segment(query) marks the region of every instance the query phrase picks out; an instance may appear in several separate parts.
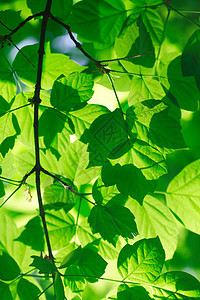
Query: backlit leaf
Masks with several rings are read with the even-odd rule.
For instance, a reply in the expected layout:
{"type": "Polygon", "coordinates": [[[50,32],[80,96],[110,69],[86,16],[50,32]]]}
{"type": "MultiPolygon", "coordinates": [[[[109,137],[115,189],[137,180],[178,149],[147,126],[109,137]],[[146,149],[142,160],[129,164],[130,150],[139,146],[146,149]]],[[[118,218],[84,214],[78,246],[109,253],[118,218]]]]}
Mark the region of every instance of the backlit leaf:
{"type": "Polygon", "coordinates": [[[53,106],[59,110],[66,112],[67,112],[81,108],[81,106],[89,100],[90,100],[93,94],[93,84],[92,76],[84,73],[73,72],[75,73],[71,73],[68,77],[62,77],[54,82],[52,89],[51,97],[50,99],[52,106],[53,106]]]}
{"type": "Polygon", "coordinates": [[[121,0],[115,0],[114,2],[110,0],[99,0],[95,1],[89,0],[85,0],[75,4],[72,9],[72,13],[68,21],[71,27],[74,32],[78,33],[78,37],[83,41],[94,42],[95,47],[100,48],[105,47],[110,45],[114,42],[115,38],[120,32],[126,17],[126,13],[124,5],[121,0]]]}
{"type": "Polygon", "coordinates": [[[115,205],[108,207],[104,207],[97,205],[92,208],[88,221],[92,229],[93,233],[100,233],[103,239],[104,239],[111,243],[115,246],[117,239],[119,235],[132,239],[137,235],[137,228],[135,222],[134,217],[128,208],[119,205],[115,205]]]}
{"type": "Polygon", "coordinates": [[[181,220],[186,227],[190,230],[200,234],[200,217],[199,201],[200,197],[199,193],[200,183],[200,160],[196,160],[190,164],[185,167],[169,184],[167,190],[167,202],[168,206],[181,220]]]}
{"type": "Polygon", "coordinates": [[[127,281],[140,282],[150,282],[155,281],[160,274],[165,260],[165,256],[164,251],[160,242],[158,238],[154,238],[150,239],[144,239],[137,242],[132,245],[127,245],[123,247],[119,255],[117,264],[119,273],[121,277],[127,281]]]}

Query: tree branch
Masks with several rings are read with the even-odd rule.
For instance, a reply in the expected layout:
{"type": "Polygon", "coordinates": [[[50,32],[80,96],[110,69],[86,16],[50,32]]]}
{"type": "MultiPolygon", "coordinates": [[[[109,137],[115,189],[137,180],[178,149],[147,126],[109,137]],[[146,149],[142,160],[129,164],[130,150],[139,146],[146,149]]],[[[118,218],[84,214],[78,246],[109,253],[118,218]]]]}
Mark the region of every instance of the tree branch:
{"type": "MultiPolygon", "coordinates": [[[[43,206],[41,193],[40,172],[41,167],[40,164],[39,139],[38,126],[39,125],[38,120],[38,113],[39,103],[41,102],[40,98],[41,84],[42,72],[43,62],[45,51],[44,52],[45,39],[47,24],[50,15],[50,11],[52,3],[52,0],[47,0],[47,2],[45,10],[43,13],[43,17],[42,21],[40,39],[39,46],[39,50],[38,52],[39,54],[37,72],[37,78],[36,82],[34,95],[32,101],[31,101],[34,105],[34,131],[35,153],[35,162],[36,184],[36,188],[38,200],[40,215],[42,222],[48,249],[49,258],[53,263],[54,259],[52,251],[46,222],[45,217],[44,207],[43,206]]],[[[52,275],[54,279],[54,274],[52,274],[52,275]]]]}

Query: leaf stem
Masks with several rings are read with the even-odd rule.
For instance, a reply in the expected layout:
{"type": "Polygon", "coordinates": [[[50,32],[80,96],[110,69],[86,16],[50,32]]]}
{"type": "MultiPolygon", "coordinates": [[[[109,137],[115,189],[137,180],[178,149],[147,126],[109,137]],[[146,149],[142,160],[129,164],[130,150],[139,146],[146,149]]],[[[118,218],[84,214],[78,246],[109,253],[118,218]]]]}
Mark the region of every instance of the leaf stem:
{"type": "Polygon", "coordinates": [[[169,5],[167,5],[168,8],[174,11],[178,14],[182,16],[184,18],[189,22],[197,26],[198,27],[200,27],[200,24],[199,24],[196,22],[192,20],[191,20],[181,12],[177,9],[169,5]]]}
{"type": "Polygon", "coordinates": [[[25,175],[16,189],[8,196],[0,206],[1,209],[13,195],[20,189],[23,184],[25,184],[26,179],[35,171],[35,168],[33,168],[30,172],[25,175]]]}
{"type": "Polygon", "coordinates": [[[41,296],[55,283],[53,282],[43,290],[34,300],[41,298],[39,297],[41,296]]]}
{"type": "Polygon", "coordinates": [[[62,26],[66,29],[71,39],[79,50],[87,57],[97,65],[100,65],[98,61],[91,56],[85,51],[81,45],[76,39],[73,34],[69,26],[69,25],[66,24],[55,17],[50,13],[50,18],[62,26]]]}

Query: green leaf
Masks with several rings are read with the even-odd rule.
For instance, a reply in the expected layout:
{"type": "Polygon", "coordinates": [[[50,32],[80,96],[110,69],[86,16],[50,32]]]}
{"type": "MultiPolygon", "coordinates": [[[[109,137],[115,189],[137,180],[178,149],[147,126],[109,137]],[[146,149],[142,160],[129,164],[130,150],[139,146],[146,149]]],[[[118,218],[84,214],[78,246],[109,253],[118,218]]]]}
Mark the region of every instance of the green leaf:
{"type": "Polygon", "coordinates": [[[46,212],[45,216],[48,230],[53,250],[57,250],[67,245],[70,241],[74,235],[75,231],[75,225],[73,216],[71,214],[67,213],[62,209],[58,211],[53,210],[49,211],[46,211],[46,212]]]}
{"type": "Polygon", "coordinates": [[[156,5],[164,2],[161,0],[131,0],[131,1],[138,6],[143,6],[141,7],[146,6],[151,6],[156,5]]]}
{"type": "Polygon", "coordinates": [[[199,70],[200,56],[199,52],[200,42],[200,30],[196,30],[190,37],[186,44],[181,57],[181,64],[183,75],[183,76],[187,77],[188,76],[195,76],[197,86],[200,90],[199,70]]]}
{"type": "Polygon", "coordinates": [[[4,185],[1,179],[0,181],[0,198],[4,197],[5,196],[5,192],[4,185]]]}
{"type": "Polygon", "coordinates": [[[144,288],[140,286],[130,287],[129,286],[125,284],[121,284],[118,289],[117,294],[117,300],[125,300],[129,299],[140,300],[149,300],[151,299],[147,293],[147,292],[144,288]]]}
{"type": "Polygon", "coordinates": [[[52,89],[51,97],[50,99],[52,106],[53,106],[59,110],[66,112],[68,112],[72,110],[76,110],[78,109],[89,100],[91,99],[94,92],[92,90],[94,83],[92,79],[92,75],[88,75],[84,73],[83,73],[73,72],[75,73],[71,73],[68,77],[62,77],[54,82],[52,89]]]}
{"type": "Polygon", "coordinates": [[[10,68],[10,66],[8,62],[2,49],[0,51],[0,94],[6,101],[10,102],[12,98],[16,95],[17,89],[13,75],[13,71],[10,68]]]}
{"type": "Polygon", "coordinates": [[[165,71],[161,71],[160,75],[164,75],[161,79],[160,78],[161,82],[166,88],[175,98],[179,107],[185,110],[192,111],[193,111],[197,110],[198,106],[198,102],[200,98],[200,93],[197,87],[195,82],[195,78],[190,76],[184,77],[181,68],[181,56],[177,56],[173,61],[172,60],[168,66],[167,73],[167,80],[166,77],[165,71]]]}
{"type": "Polygon", "coordinates": [[[122,166],[119,164],[117,164],[113,166],[109,163],[108,162],[103,166],[102,171],[102,179],[106,187],[107,186],[116,184],[119,191],[123,194],[127,196],[129,195],[136,200],[142,205],[143,199],[148,193],[153,191],[155,189],[155,185],[156,185],[155,181],[147,180],[143,174],[140,169],[131,164],[126,164],[122,166]]]}
{"type": "Polygon", "coordinates": [[[90,161],[88,167],[102,165],[108,156],[113,152],[117,155],[120,151],[124,144],[128,139],[127,134],[126,125],[124,120],[119,109],[116,109],[115,111],[102,115],[95,119],[95,120],[91,125],[89,129],[85,131],[81,138],[84,143],[89,143],[87,151],[89,152],[90,161]]]}
{"type": "Polygon", "coordinates": [[[80,258],[77,264],[78,264],[80,271],[80,273],[85,275],[85,279],[90,282],[94,282],[98,281],[98,277],[99,278],[104,274],[107,263],[99,254],[86,247],[82,248],[82,249],[80,258]]]}
{"type": "Polygon", "coordinates": [[[29,265],[32,266],[38,269],[40,274],[50,274],[54,272],[55,270],[55,266],[47,259],[37,256],[34,255],[30,257],[34,259],[33,260],[32,264],[29,265]]]}
{"type": "MultiPolygon", "coordinates": [[[[73,1],[71,0],[57,0],[56,2],[52,2],[52,4],[51,13],[56,17],[64,20],[68,17],[73,1]]],[[[41,0],[28,0],[26,1],[29,8],[31,9],[32,13],[33,14],[38,13],[45,10],[46,2],[44,1],[41,2],[41,0]]]]}
{"type": "Polygon", "coordinates": [[[115,46],[115,50],[118,57],[127,57],[127,60],[121,60],[120,62],[128,72],[132,72],[142,74],[148,74],[152,74],[152,70],[149,71],[148,69],[153,67],[155,61],[155,57],[154,48],[150,36],[140,18],[139,20],[128,27],[125,33],[122,38],[116,38],[115,46]],[[130,57],[138,55],[142,55],[141,57],[129,58],[130,57]]]}
{"type": "Polygon", "coordinates": [[[5,283],[0,281],[0,290],[1,300],[13,300],[13,298],[9,288],[9,285],[5,283]]]}
{"type": "Polygon", "coordinates": [[[65,139],[69,142],[70,139],[69,136],[71,132],[69,128],[66,123],[67,117],[63,114],[56,110],[49,108],[42,113],[42,114],[39,120],[39,136],[43,136],[44,138],[44,143],[46,148],[48,148],[52,145],[53,141],[57,140],[57,143],[59,143],[59,138],[58,136],[60,132],[68,138],[65,139]]]}
{"type": "MultiPolygon", "coordinates": [[[[77,199],[77,196],[73,193],[67,189],[64,188],[64,186],[57,182],[54,182],[54,183],[46,187],[45,186],[43,197],[45,208],[48,207],[48,209],[52,208],[53,209],[59,208],[64,208],[65,211],[69,211],[76,203],[77,199]]],[[[69,182],[69,186],[73,186],[73,184],[69,182]]]]}
{"type": "Polygon", "coordinates": [[[33,250],[27,247],[21,243],[15,240],[19,235],[20,233],[16,226],[16,225],[13,220],[13,218],[11,218],[6,214],[0,214],[0,222],[1,226],[0,235],[0,250],[7,252],[10,256],[14,257],[17,263],[24,272],[28,271],[30,268],[29,269],[30,259],[30,255],[33,254],[33,250]]]}
{"type": "Polygon", "coordinates": [[[55,277],[54,287],[55,291],[55,295],[57,300],[63,300],[65,299],[65,295],[63,283],[60,275],[58,272],[56,272],[55,277]]]}
{"type": "Polygon", "coordinates": [[[155,180],[159,178],[161,176],[167,173],[167,168],[164,156],[161,152],[148,144],[140,140],[136,140],[133,145],[133,146],[130,151],[129,151],[116,161],[122,166],[128,164],[132,164],[136,166],[140,170],[147,180],[155,180]]]}
{"type": "Polygon", "coordinates": [[[21,11],[17,11],[11,10],[10,9],[8,10],[0,11],[0,18],[1,22],[0,27],[0,32],[2,36],[10,33],[10,30],[12,30],[19,25],[19,24],[22,20],[20,15],[21,13],[21,11]],[[6,26],[3,26],[4,25],[6,26]]]}
{"type": "Polygon", "coordinates": [[[87,168],[89,161],[89,154],[87,151],[87,146],[82,143],[78,140],[76,140],[76,141],[69,145],[64,153],[61,158],[60,161],[62,167],[63,173],[65,177],[70,179],[76,185],[86,184],[90,182],[96,177],[98,176],[100,172],[100,168],[98,167],[94,167],[87,169],[87,168]]]}
{"type": "Polygon", "coordinates": [[[31,300],[35,300],[37,297],[41,292],[39,288],[35,285],[29,281],[23,278],[21,278],[18,283],[17,288],[17,292],[20,299],[21,300],[25,300],[29,299],[31,300]]]}
{"type": "Polygon", "coordinates": [[[99,116],[110,112],[108,108],[102,105],[90,104],[89,104],[83,108],[76,111],[73,111],[69,113],[69,117],[70,117],[74,125],[76,137],[77,136],[79,139],[86,129],[88,129],[95,119],[97,119],[99,116]]]}
{"type": "Polygon", "coordinates": [[[0,117],[4,116],[9,110],[10,109],[10,105],[1,95],[0,98],[0,117]]]}
{"type": "Polygon", "coordinates": [[[145,287],[149,292],[151,296],[155,299],[183,299],[188,300],[199,299],[200,295],[200,284],[198,280],[191,275],[187,273],[179,271],[171,271],[173,272],[168,272],[161,275],[155,282],[151,283],[151,286],[145,286],[145,287]]]}
{"type": "MultiPolygon", "coordinates": [[[[142,16],[142,20],[145,26],[151,37],[152,41],[155,46],[160,46],[162,42],[164,26],[163,28],[163,22],[160,14],[161,13],[156,10],[150,9],[152,8],[148,8],[144,10],[141,15],[142,16]]],[[[159,2],[158,0],[157,2],[159,2]]]]}
{"type": "Polygon", "coordinates": [[[184,168],[169,184],[167,190],[167,204],[170,209],[178,216],[186,227],[190,230],[200,234],[200,214],[199,203],[200,195],[199,197],[200,179],[200,160],[196,160],[184,168]]]}
{"type": "Polygon", "coordinates": [[[20,273],[20,269],[18,265],[14,259],[8,254],[8,253],[4,252],[0,255],[0,279],[1,279],[5,281],[9,281],[15,279],[20,273]]]}
{"type": "Polygon", "coordinates": [[[119,273],[123,280],[136,282],[140,282],[142,283],[155,281],[160,274],[165,260],[165,256],[164,251],[158,237],[157,238],[147,239],[140,240],[132,245],[125,245],[122,249],[119,255],[117,264],[119,273]]]}
{"type": "Polygon", "coordinates": [[[100,233],[103,239],[107,240],[107,241],[116,246],[116,242],[119,235],[132,239],[138,234],[134,216],[131,213],[128,208],[118,205],[114,205],[109,207],[105,207],[97,205],[92,208],[88,221],[92,229],[93,233],[100,233]]]}
{"type": "MultiPolygon", "coordinates": [[[[65,55],[56,53],[50,53],[47,43],[46,48],[46,53],[44,57],[43,65],[42,80],[41,85],[43,89],[51,89],[54,81],[62,74],[66,76],[73,72],[77,71],[81,72],[86,68],[79,65],[73,61],[69,59],[69,57],[65,55]]],[[[38,57],[38,52],[39,44],[24,46],[21,50],[24,54],[29,60],[25,59],[23,55],[19,51],[15,58],[12,67],[17,73],[22,82],[29,86],[33,87],[36,81],[38,57]]]]}
{"type": "Polygon", "coordinates": [[[16,240],[22,242],[23,244],[31,246],[32,249],[39,251],[44,251],[44,233],[43,228],[41,224],[40,218],[41,217],[37,216],[28,221],[29,222],[25,225],[25,229],[24,230],[16,240]]]}
{"type": "MultiPolygon", "coordinates": [[[[79,224],[77,232],[79,240],[80,240],[82,246],[83,245],[84,246],[91,242],[92,242],[98,239],[99,240],[100,235],[98,234],[93,234],[90,227],[86,221],[87,220],[83,221],[79,224]]],[[[102,258],[109,259],[116,259],[116,257],[120,248],[120,243],[117,242],[117,247],[114,247],[113,245],[106,241],[102,239],[100,239],[99,244],[99,254],[104,257],[102,258]]]]}
{"type": "Polygon", "coordinates": [[[131,122],[133,127],[132,131],[138,135],[138,139],[142,140],[147,143],[151,146],[158,149],[162,153],[170,153],[174,149],[178,149],[185,148],[186,146],[181,133],[181,127],[178,121],[170,116],[168,107],[162,102],[158,100],[147,100],[142,102],[135,105],[135,107],[130,107],[127,111],[127,122],[131,124],[131,122]]]}
{"type": "Polygon", "coordinates": [[[81,252],[81,246],[79,246],[79,247],[71,252],[65,257],[61,263],[60,267],[59,267],[60,269],[65,268],[75,263],[77,263],[75,262],[79,259],[81,252]]]}
{"type": "Polygon", "coordinates": [[[139,238],[153,238],[157,236],[159,237],[165,251],[166,259],[171,259],[176,249],[178,241],[179,228],[177,227],[177,223],[173,215],[170,210],[159,198],[159,194],[150,194],[152,195],[147,195],[144,199],[142,206],[138,203],[132,199],[129,199],[126,204],[126,205],[131,211],[134,214],[139,233],[139,238]]]}
{"type": "Polygon", "coordinates": [[[75,4],[72,8],[72,13],[68,20],[68,22],[73,32],[78,33],[78,37],[81,41],[94,42],[95,48],[103,48],[111,45],[119,34],[122,28],[124,22],[126,18],[126,13],[124,5],[121,0],[115,0],[114,2],[110,0],[99,0],[95,1],[89,0],[85,0],[75,4]]]}
{"type": "Polygon", "coordinates": [[[74,265],[73,265],[71,266],[70,266],[66,269],[65,274],[64,280],[65,286],[70,288],[72,292],[74,292],[78,294],[82,294],[84,290],[85,285],[85,281],[84,276],[80,276],[83,275],[80,270],[78,266],[74,265]]]}

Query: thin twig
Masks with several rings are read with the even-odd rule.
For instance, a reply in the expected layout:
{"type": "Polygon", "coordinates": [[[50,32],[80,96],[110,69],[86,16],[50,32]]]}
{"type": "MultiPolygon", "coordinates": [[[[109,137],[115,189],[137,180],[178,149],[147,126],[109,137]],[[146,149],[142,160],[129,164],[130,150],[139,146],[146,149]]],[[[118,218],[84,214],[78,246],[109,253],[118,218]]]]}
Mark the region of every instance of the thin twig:
{"type": "Polygon", "coordinates": [[[8,39],[6,38],[10,37],[25,25],[26,23],[34,18],[41,16],[45,13],[44,12],[40,12],[30,16],[20,23],[16,28],[12,30],[5,25],[1,20],[0,23],[1,24],[10,31],[12,31],[7,35],[5,35],[5,39],[8,39]]]}
{"type": "Polygon", "coordinates": [[[116,90],[114,84],[113,80],[110,74],[110,70],[106,70],[108,71],[106,73],[108,77],[110,82],[115,95],[116,99],[122,115],[122,119],[123,117],[123,112],[120,101],[119,100],[116,90]]]}
{"type": "Polygon", "coordinates": [[[39,297],[41,296],[55,283],[53,282],[43,290],[34,300],[41,298],[39,297]]]}
{"type": "Polygon", "coordinates": [[[61,183],[64,187],[64,188],[68,190],[74,194],[83,198],[84,199],[88,202],[94,205],[96,204],[84,196],[91,195],[91,193],[80,193],[75,191],[73,187],[68,185],[66,182],[55,175],[46,170],[42,167],[40,167],[40,171],[49,176],[53,178],[57,181],[61,183]]]}
{"type": "Polygon", "coordinates": [[[140,54],[133,56],[119,58],[104,60],[97,61],[100,63],[109,62],[124,60],[127,60],[128,59],[141,57],[150,53],[152,50],[150,50],[142,54],[140,54]]]}
{"type": "Polygon", "coordinates": [[[99,65],[99,62],[91,56],[82,48],[81,44],[77,41],[72,33],[71,29],[70,29],[69,25],[66,24],[55,17],[51,14],[50,13],[50,18],[62,26],[67,30],[69,35],[71,39],[75,44],[78,49],[87,57],[97,65],[99,65]]]}
{"type": "Polygon", "coordinates": [[[25,175],[16,189],[8,196],[0,206],[1,209],[11,197],[20,189],[23,184],[25,184],[25,183],[27,179],[35,170],[34,167],[30,172],[25,175]]]}
{"type": "Polygon", "coordinates": [[[31,103],[29,103],[24,105],[23,105],[16,108],[10,110],[5,113],[8,113],[18,110],[27,106],[31,105],[31,103]]]}
{"type": "Polygon", "coordinates": [[[168,8],[174,11],[178,14],[182,16],[184,18],[189,22],[197,26],[198,27],[200,27],[200,24],[192,20],[191,20],[177,9],[169,5],[167,5],[168,8]]]}
{"type": "Polygon", "coordinates": [[[4,179],[2,180],[6,179],[5,180],[17,183],[21,183],[21,181],[10,179],[6,177],[0,176],[0,179],[4,179]]]}
{"type": "Polygon", "coordinates": [[[21,188],[22,184],[22,183],[8,196],[0,206],[1,209],[13,195],[21,188]]]}

